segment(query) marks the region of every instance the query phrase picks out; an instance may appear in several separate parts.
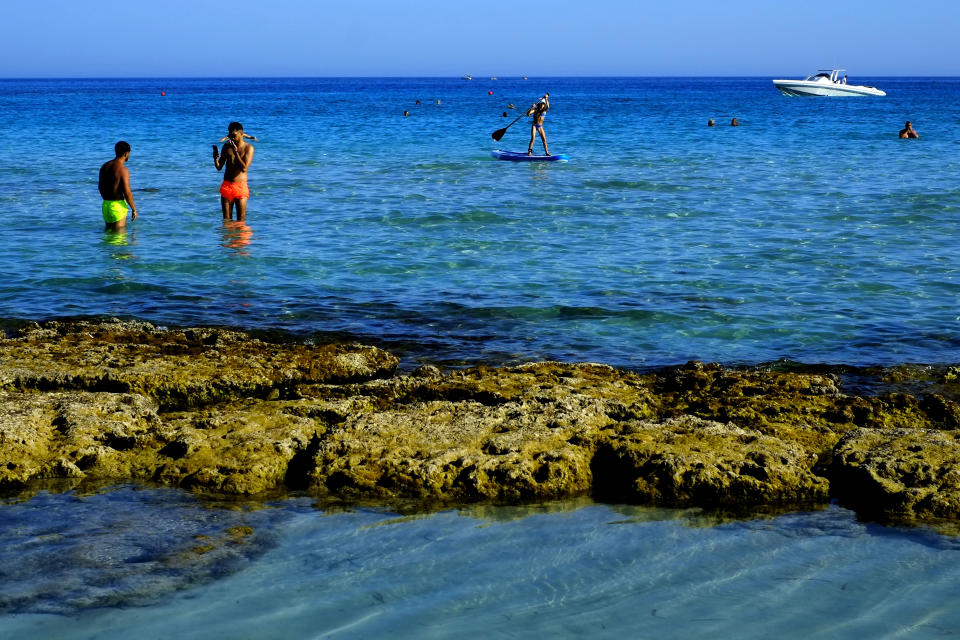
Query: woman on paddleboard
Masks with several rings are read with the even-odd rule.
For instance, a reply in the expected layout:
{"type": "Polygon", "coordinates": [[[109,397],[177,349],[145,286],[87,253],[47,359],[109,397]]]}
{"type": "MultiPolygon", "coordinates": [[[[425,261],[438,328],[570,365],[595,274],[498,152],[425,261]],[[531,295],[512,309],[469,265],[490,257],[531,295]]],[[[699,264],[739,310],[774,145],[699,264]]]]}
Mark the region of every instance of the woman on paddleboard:
{"type": "Polygon", "coordinates": [[[527,115],[532,115],[533,117],[531,128],[531,136],[528,148],[527,155],[533,155],[533,146],[538,132],[543,143],[545,155],[550,155],[548,149],[547,142],[543,127],[543,122],[546,112],[550,109],[549,98],[549,93],[545,93],[543,97],[527,111],[527,115]]]}

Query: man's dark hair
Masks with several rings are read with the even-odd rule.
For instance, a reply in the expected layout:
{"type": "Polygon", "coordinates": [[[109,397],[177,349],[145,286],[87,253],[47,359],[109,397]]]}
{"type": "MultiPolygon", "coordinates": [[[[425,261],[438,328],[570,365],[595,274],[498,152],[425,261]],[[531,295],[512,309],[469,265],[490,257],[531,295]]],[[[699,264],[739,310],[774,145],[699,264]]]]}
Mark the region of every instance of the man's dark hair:
{"type": "Polygon", "coordinates": [[[243,131],[243,125],[238,122],[231,122],[228,126],[228,133],[232,133],[236,131],[243,131]]]}
{"type": "Polygon", "coordinates": [[[118,141],[115,145],[115,153],[117,158],[118,158],[131,151],[131,147],[127,142],[123,141],[118,141]]]}

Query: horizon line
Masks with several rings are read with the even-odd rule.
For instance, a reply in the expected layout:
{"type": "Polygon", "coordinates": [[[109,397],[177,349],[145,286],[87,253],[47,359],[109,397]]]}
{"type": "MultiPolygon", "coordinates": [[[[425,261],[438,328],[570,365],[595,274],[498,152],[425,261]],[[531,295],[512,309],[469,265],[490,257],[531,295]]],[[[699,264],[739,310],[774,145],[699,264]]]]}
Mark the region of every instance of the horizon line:
{"type": "MultiPolygon", "coordinates": [[[[163,75],[131,76],[14,76],[0,77],[0,81],[51,80],[217,80],[270,79],[321,79],[325,80],[346,79],[454,79],[466,82],[476,82],[525,81],[530,81],[531,76],[483,76],[469,80],[461,76],[443,75],[254,75],[163,75]]],[[[752,78],[777,78],[772,74],[727,74],[723,75],[658,74],[654,75],[552,75],[532,76],[533,79],[643,79],[666,78],[707,79],[752,78]]],[[[909,78],[913,79],[932,78],[960,78],[960,74],[956,75],[877,75],[862,73],[857,77],[882,78],[909,78]]],[[[781,74],[781,78],[792,74],[781,74]]]]}

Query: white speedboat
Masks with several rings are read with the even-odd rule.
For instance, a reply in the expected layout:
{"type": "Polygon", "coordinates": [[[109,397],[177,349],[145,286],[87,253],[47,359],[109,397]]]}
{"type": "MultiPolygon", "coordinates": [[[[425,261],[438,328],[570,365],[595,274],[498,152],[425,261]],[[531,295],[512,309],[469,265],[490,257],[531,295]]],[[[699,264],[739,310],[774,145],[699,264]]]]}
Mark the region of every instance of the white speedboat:
{"type": "Polygon", "coordinates": [[[846,84],[846,75],[841,76],[843,69],[830,69],[828,70],[819,70],[816,74],[809,76],[803,80],[796,80],[776,79],[772,81],[778,90],[785,95],[792,96],[825,96],[829,97],[850,96],[886,96],[885,91],[869,86],[846,84]]]}

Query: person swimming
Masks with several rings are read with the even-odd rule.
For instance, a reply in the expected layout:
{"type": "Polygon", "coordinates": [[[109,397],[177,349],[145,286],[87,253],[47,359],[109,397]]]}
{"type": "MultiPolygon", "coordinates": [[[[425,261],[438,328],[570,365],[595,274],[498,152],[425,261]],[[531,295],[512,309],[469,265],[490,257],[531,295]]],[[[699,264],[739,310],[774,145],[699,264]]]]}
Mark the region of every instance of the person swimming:
{"type": "Polygon", "coordinates": [[[918,139],[919,137],[918,133],[913,129],[911,121],[906,121],[904,129],[900,130],[899,134],[899,138],[904,139],[918,139]]]}
{"type": "MultiPolygon", "coordinates": [[[[249,134],[243,133],[243,138],[245,139],[249,139],[254,141],[258,141],[258,137],[250,135],[249,134]]],[[[223,137],[218,141],[222,143],[226,141],[229,139],[229,135],[223,137]]]]}

